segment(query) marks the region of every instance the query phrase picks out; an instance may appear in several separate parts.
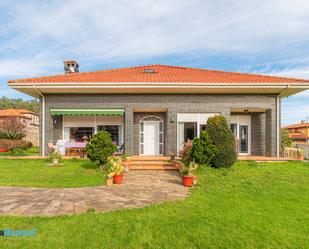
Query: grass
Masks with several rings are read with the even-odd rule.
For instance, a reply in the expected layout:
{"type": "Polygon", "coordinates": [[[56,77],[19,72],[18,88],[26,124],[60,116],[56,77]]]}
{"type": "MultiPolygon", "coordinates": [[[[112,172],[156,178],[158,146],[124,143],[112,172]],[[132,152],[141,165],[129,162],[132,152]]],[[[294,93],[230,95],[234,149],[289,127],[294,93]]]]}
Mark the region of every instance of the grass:
{"type": "Polygon", "coordinates": [[[38,234],[34,237],[22,237],[16,238],[0,237],[0,245],[4,248],[76,248],[178,248],[303,248],[309,248],[309,163],[293,162],[275,163],[239,162],[230,169],[218,169],[206,168],[199,170],[199,184],[192,189],[192,196],[183,201],[155,205],[140,209],[125,210],[106,213],[89,213],[81,215],[63,216],[50,218],[44,217],[0,217],[1,228],[22,229],[36,229],[38,234]]]}
{"type": "Polygon", "coordinates": [[[15,153],[12,153],[12,151],[5,152],[1,152],[0,154],[0,157],[15,156],[13,157],[17,156],[15,157],[22,156],[35,156],[39,155],[39,147],[32,147],[24,151],[20,150],[15,153]]]}
{"type": "Polygon", "coordinates": [[[64,166],[50,166],[50,161],[46,160],[8,159],[0,159],[0,186],[17,186],[40,187],[64,187],[64,188],[102,185],[103,181],[103,174],[101,170],[97,168],[95,164],[89,161],[76,159],[66,160],[63,161],[64,166]]]}

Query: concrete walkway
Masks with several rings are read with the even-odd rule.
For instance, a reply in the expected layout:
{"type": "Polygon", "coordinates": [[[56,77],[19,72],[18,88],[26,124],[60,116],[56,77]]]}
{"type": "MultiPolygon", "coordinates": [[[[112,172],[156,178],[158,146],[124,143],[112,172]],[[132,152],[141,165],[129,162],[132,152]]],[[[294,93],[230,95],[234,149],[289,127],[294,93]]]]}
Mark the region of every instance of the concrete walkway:
{"type": "Polygon", "coordinates": [[[125,208],[134,208],[143,207],[151,204],[177,200],[186,198],[189,194],[189,189],[181,185],[181,179],[178,171],[151,171],[145,170],[143,171],[131,171],[125,175],[125,179],[124,184],[120,185],[91,187],[77,188],[47,188],[13,187],[0,187],[0,215],[33,216],[50,216],[80,213],[86,212],[88,208],[94,208],[98,212],[103,212],[125,208]]]}

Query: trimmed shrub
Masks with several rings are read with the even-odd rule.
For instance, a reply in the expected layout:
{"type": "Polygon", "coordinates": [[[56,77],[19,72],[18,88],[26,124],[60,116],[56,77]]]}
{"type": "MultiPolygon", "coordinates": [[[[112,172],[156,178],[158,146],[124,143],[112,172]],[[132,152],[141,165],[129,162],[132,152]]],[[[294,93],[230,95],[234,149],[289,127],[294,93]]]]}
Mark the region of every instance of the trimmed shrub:
{"type": "Polygon", "coordinates": [[[233,134],[228,125],[226,118],[222,116],[216,115],[217,116],[210,117],[207,122],[206,129],[207,132],[218,151],[211,161],[211,166],[217,168],[223,167],[227,168],[232,166],[236,162],[237,158],[235,147],[235,140],[233,134]]]}
{"type": "Polygon", "coordinates": [[[87,154],[88,158],[92,161],[96,161],[101,167],[105,164],[109,156],[113,155],[113,153],[117,151],[117,147],[116,145],[112,143],[111,135],[107,132],[105,131],[101,131],[94,135],[94,136],[91,141],[87,144],[86,148],[87,150],[87,154]]]}
{"type": "Polygon", "coordinates": [[[190,152],[191,157],[194,161],[195,162],[199,164],[210,164],[211,161],[215,156],[218,152],[217,148],[213,145],[213,143],[208,134],[205,130],[200,133],[200,137],[198,137],[194,139],[192,144],[192,148],[190,152]]]}

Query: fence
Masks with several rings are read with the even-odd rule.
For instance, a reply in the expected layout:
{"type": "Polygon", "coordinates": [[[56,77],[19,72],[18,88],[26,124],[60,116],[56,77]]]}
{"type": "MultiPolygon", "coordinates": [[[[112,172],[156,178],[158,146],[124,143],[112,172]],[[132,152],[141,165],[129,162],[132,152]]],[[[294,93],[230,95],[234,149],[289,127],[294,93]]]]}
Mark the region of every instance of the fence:
{"type": "Polygon", "coordinates": [[[302,148],[285,148],[284,152],[284,156],[285,158],[298,159],[303,159],[304,153],[304,149],[302,148]]]}

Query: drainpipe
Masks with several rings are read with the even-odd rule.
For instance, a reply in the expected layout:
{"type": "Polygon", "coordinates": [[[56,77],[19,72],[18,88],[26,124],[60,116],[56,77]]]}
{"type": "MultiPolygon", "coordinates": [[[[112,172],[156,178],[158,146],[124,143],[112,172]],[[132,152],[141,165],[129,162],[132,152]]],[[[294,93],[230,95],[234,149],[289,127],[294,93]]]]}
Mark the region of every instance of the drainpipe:
{"type": "Polygon", "coordinates": [[[37,89],[35,85],[33,85],[33,87],[37,93],[38,93],[40,97],[41,95],[42,101],[42,125],[41,123],[42,127],[42,145],[41,143],[42,147],[41,154],[43,156],[45,156],[45,98],[43,94],[37,89]]]}

